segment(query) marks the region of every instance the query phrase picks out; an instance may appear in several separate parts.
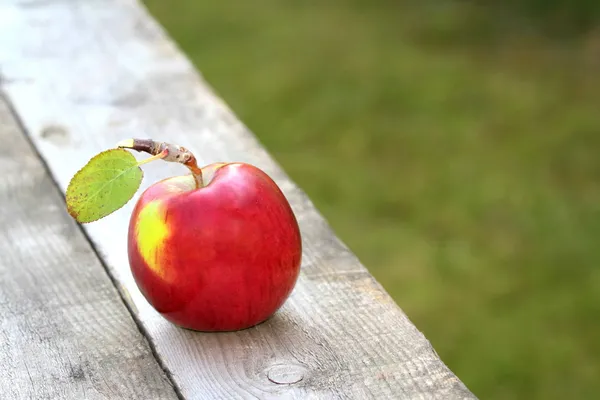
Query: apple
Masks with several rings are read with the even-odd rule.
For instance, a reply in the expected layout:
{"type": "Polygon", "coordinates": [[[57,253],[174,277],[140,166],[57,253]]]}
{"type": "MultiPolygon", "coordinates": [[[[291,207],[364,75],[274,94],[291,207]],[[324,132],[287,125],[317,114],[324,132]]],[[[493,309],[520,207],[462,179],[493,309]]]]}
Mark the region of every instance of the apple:
{"type": "MultiPolygon", "coordinates": [[[[196,181],[193,174],[168,178],[153,184],[141,194],[131,214],[128,235],[128,255],[131,270],[136,283],[144,297],[166,319],[178,326],[197,331],[234,331],[251,327],[267,320],[282,306],[293,290],[299,275],[302,250],[300,230],[295,216],[286,198],[274,181],[262,170],[247,163],[234,162],[211,164],[199,170],[200,181],[196,181]]],[[[161,157],[169,152],[164,150],[161,157]]]]}
{"type": "Polygon", "coordinates": [[[263,322],[275,313],[289,297],[299,276],[302,251],[300,230],[291,206],[278,186],[265,172],[250,164],[238,162],[215,163],[199,169],[195,155],[182,146],[150,139],[124,139],[116,147],[95,155],[72,178],[65,195],[68,213],[80,223],[89,223],[105,217],[125,205],[137,191],[143,176],[141,166],[157,160],[180,163],[188,168],[191,174],[168,178],[153,184],[141,194],[131,214],[127,236],[127,253],[133,277],[142,294],[153,307],[169,321],[184,328],[200,331],[231,331],[244,329],[263,322]],[[152,156],[139,161],[125,149],[147,153],[152,156]]]}

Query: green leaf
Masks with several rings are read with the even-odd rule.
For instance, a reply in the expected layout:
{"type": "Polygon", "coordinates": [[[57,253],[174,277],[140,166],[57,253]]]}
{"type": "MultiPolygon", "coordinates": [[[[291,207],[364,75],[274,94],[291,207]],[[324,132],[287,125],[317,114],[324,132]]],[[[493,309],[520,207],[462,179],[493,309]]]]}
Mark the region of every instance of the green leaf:
{"type": "Polygon", "coordinates": [[[118,148],[105,151],[95,156],[79,171],[75,175],[70,182],[66,192],[66,201],[69,214],[80,223],[91,222],[102,218],[123,207],[133,196],[140,186],[143,177],[143,173],[134,156],[126,150],[118,148]]]}

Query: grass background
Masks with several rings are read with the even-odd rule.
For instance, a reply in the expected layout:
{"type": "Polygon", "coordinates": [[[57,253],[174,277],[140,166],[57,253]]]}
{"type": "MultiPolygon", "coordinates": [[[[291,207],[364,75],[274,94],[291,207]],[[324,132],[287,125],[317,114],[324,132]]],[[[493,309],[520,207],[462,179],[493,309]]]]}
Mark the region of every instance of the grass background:
{"type": "Polygon", "coordinates": [[[568,2],[510,1],[500,8],[495,2],[413,1],[356,0],[217,2],[145,0],[146,4],[212,85],[316,204],[339,234],[434,345],[441,357],[478,397],[489,399],[590,399],[600,392],[600,157],[600,35],[593,28],[600,7],[591,1],[568,2]]]}

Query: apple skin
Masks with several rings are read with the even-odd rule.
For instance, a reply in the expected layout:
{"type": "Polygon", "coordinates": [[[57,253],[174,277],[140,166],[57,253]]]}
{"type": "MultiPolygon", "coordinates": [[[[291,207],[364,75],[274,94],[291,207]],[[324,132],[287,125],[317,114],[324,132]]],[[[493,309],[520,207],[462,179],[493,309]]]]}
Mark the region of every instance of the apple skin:
{"type": "Polygon", "coordinates": [[[300,270],[302,247],[299,226],[289,203],[275,182],[265,173],[256,167],[243,163],[218,163],[202,168],[205,181],[204,187],[196,189],[192,175],[169,178],[156,183],[144,191],[138,200],[131,216],[128,235],[128,253],[131,270],[137,285],[146,299],[164,318],[181,327],[199,331],[236,331],[256,325],[268,319],[283,305],[295,286],[300,270]]]}

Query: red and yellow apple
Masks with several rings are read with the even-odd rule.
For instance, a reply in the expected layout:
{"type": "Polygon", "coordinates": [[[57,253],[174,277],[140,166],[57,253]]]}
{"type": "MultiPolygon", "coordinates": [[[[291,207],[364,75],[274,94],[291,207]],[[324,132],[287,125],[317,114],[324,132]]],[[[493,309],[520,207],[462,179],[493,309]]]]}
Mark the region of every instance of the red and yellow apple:
{"type": "Polygon", "coordinates": [[[142,193],[131,216],[128,235],[128,253],[131,270],[139,289],[151,305],[168,320],[181,327],[201,331],[228,331],[244,329],[265,321],[280,308],[292,292],[299,275],[302,249],[300,232],[297,221],[287,200],[275,182],[259,168],[243,163],[217,163],[202,168],[203,186],[198,188],[192,175],[173,177],[155,183],[142,193]]]}

